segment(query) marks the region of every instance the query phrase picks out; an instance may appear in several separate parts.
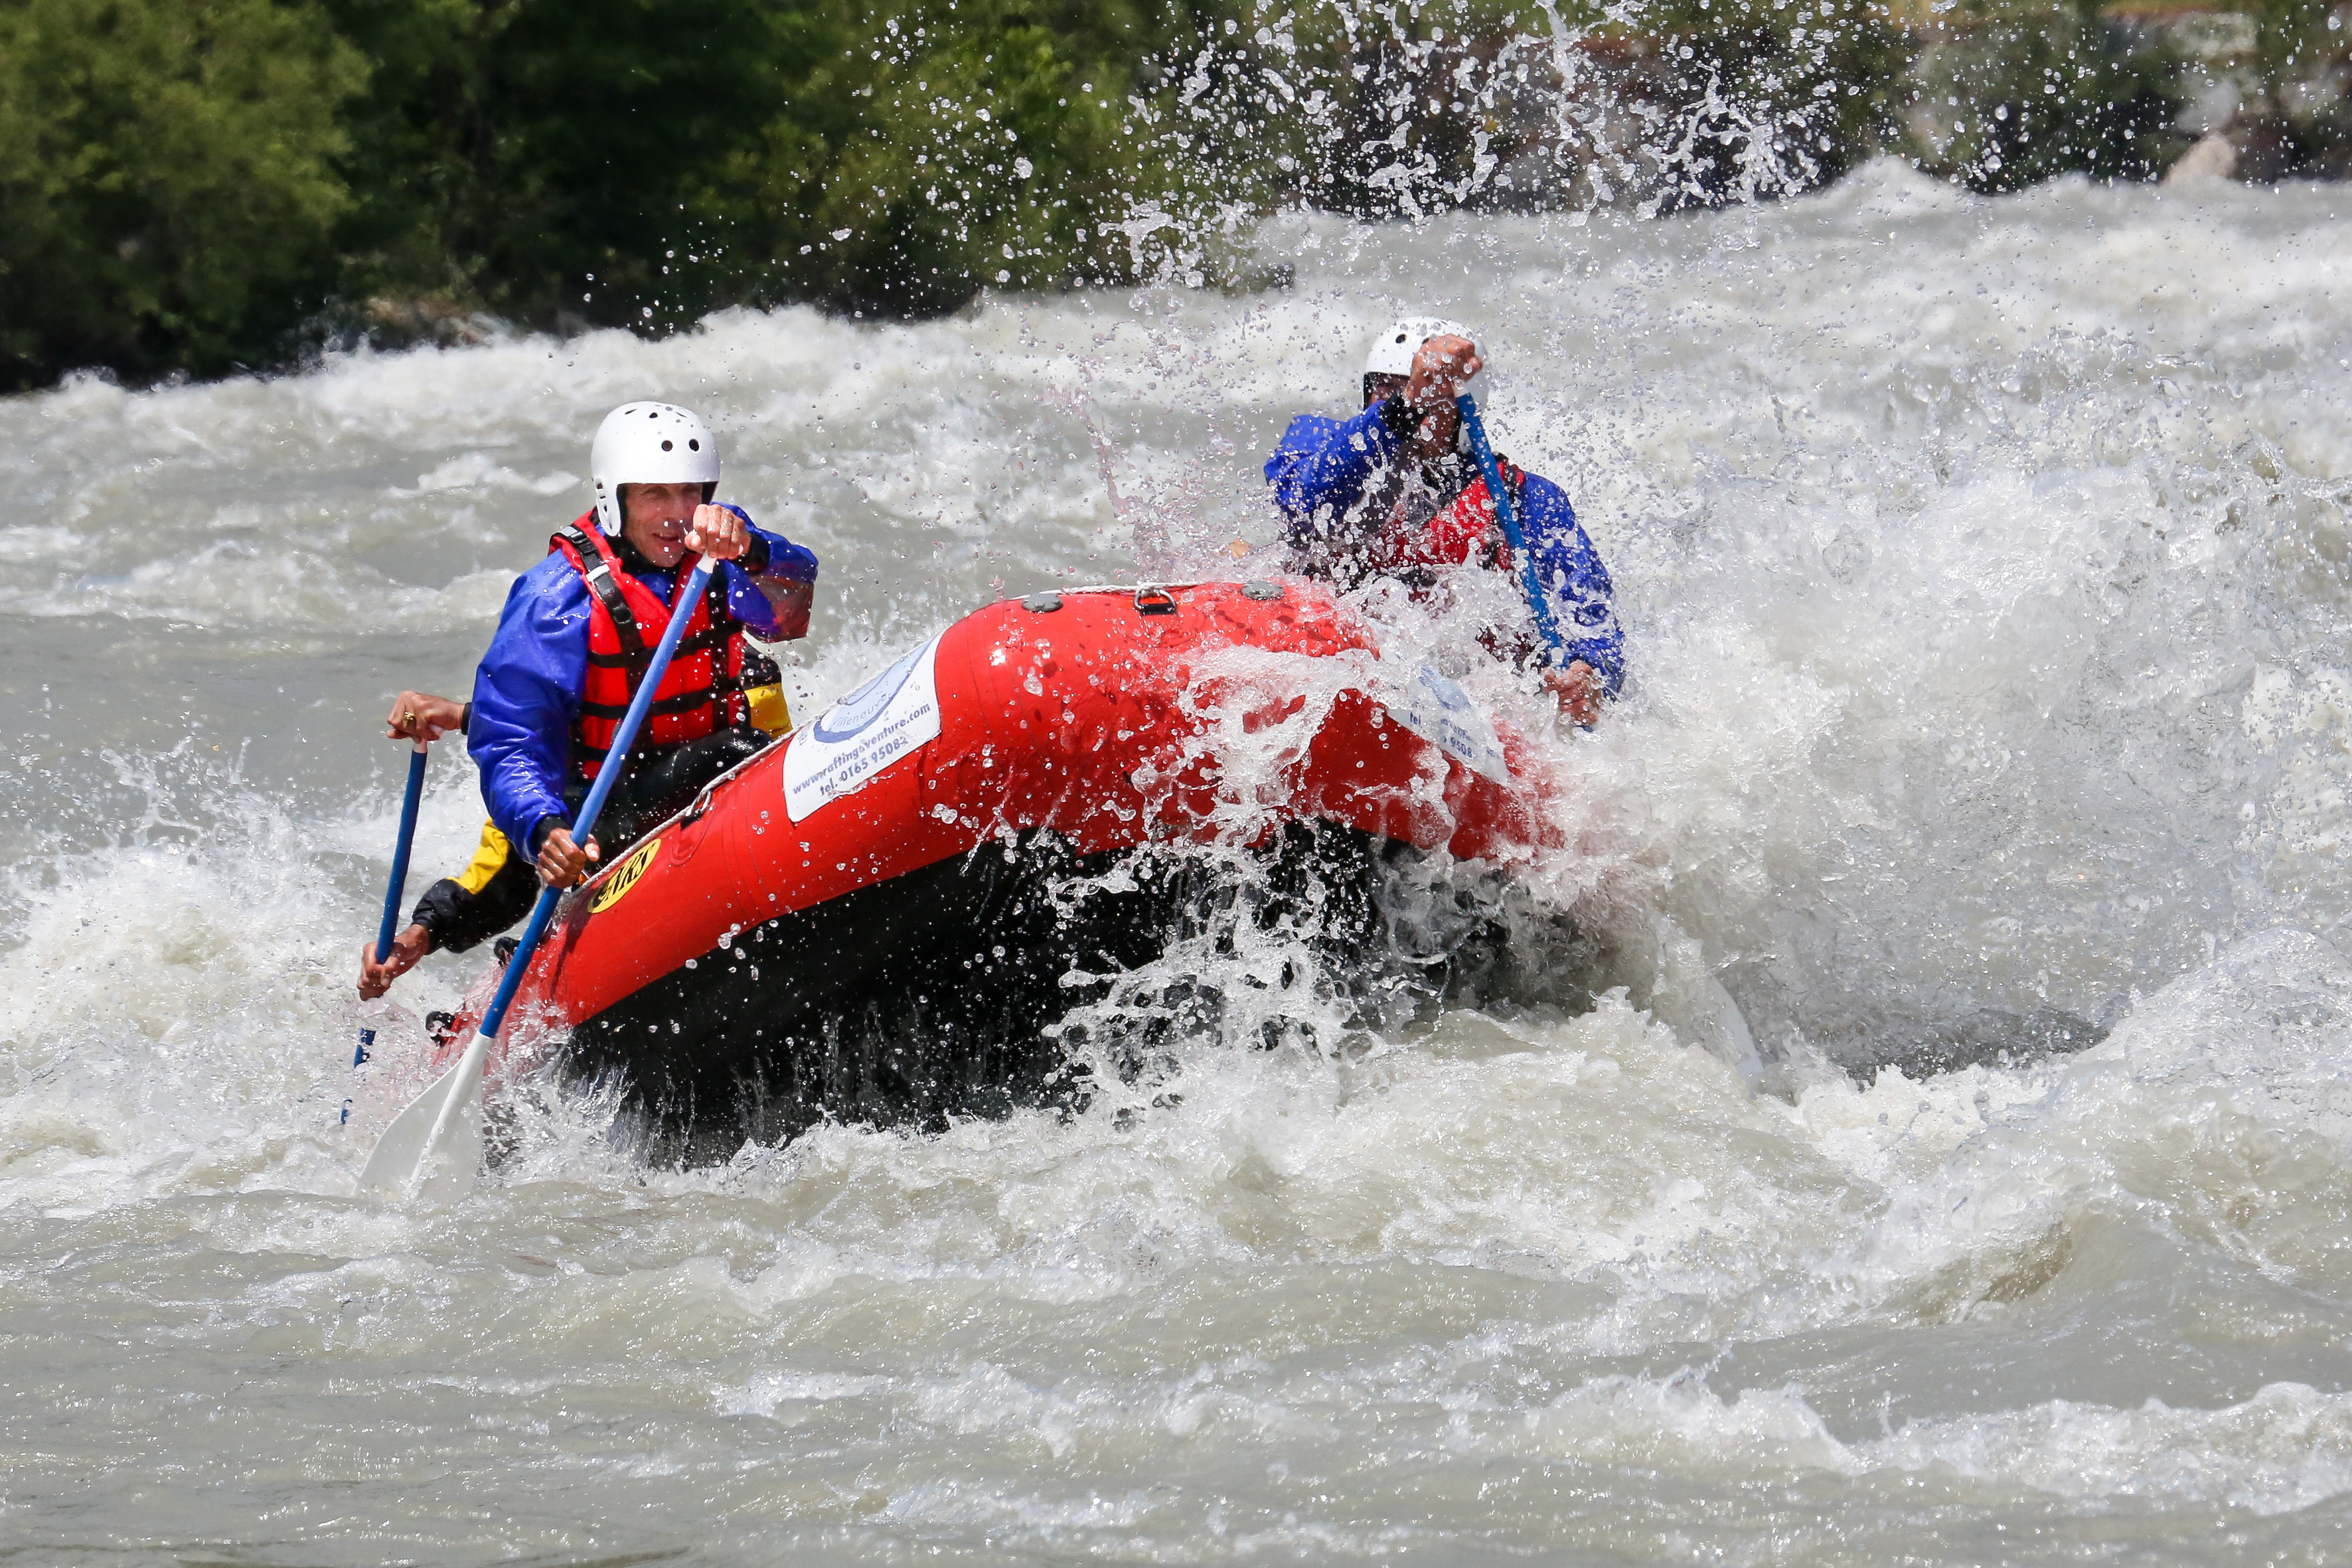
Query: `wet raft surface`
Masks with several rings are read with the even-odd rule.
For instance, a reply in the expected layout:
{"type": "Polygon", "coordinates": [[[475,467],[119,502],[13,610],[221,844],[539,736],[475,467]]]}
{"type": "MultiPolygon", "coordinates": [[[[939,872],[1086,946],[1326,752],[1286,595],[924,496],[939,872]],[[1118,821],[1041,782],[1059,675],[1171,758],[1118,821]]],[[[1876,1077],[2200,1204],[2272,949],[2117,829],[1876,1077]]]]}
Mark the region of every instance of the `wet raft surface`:
{"type": "Polygon", "coordinates": [[[1342,972],[1368,962],[1380,934],[1373,894],[1382,858],[1402,849],[1336,825],[1292,825],[1259,859],[1245,910],[1213,867],[1142,849],[1079,857],[1049,833],[994,844],[761,924],[576,1026],[563,1059],[567,1075],[620,1089],[624,1104],[658,1149],[693,1163],[729,1157],[747,1140],[773,1142],[824,1120],[939,1129],[952,1116],[1004,1114],[1018,1106],[1084,1094],[1052,1026],[1076,1005],[1102,996],[1117,973],[1153,961],[1172,942],[1235,918],[1265,927],[1295,922],[1303,899],[1312,898],[1316,948],[1342,972]],[[1097,886],[1122,860],[1133,870],[1132,884],[1115,889],[1097,886]]]}

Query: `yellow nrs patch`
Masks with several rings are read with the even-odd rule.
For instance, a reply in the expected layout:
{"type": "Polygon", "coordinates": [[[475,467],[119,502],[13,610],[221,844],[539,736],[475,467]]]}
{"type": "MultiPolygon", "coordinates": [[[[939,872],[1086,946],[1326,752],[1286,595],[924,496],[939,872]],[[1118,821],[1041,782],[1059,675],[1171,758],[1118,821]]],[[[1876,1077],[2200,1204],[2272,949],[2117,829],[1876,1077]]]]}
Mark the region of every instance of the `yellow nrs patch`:
{"type": "Polygon", "coordinates": [[[752,724],[772,735],[784,733],[793,727],[789,708],[781,684],[772,684],[748,689],[744,694],[747,707],[752,724]]]}
{"type": "Polygon", "coordinates": [[[663,840],[657,837],[645,842],[616,868],[611,878],[597,893],[590,907],[591,914],[601,913],[617,902],[635,886],[650,865],[663,840]]]}

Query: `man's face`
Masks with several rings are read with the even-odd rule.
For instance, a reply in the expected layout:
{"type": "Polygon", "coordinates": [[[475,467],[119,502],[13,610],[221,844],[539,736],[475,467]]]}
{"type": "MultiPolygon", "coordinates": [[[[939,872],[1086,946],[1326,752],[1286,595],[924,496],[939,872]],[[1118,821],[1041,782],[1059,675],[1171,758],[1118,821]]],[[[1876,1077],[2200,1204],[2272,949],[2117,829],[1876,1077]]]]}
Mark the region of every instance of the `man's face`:
{"type": "Polygon", "coordinates": [[[685,553],[685,538],[697,506],[702,502],[703,488],[698,482],[687,481],[663,484],[634,484],[618,487],[623,516],[623,537],[654,565],[666,569],[676,565],[685,553]]]}
{"type": "MultiPolygon", "coordinates": [[[[1433,395],[1413,410],[1417,416],[1412,435],[1407,440],[1408,454],[1417,461],[1432,462],[1455,450],[1459,418],[1450,395],[1433,395]]],[[[1369,374],[1364,377],[1364,405],[1368,407],[1383,398],[1413,396],[1417,392],[1410,377],[1396,374],[1369,374]]],[[[1475,349],[1466,340],[1442,336],[1423,345],[1421,354],[1425,356],[1433,345],[1445,353],[1437,363],[1443,364],[1452,358],[1475,353],[1475,349]]]]}
{"type": "Polygon", "coordinates": [[[1453,403],[1441,401],[1419,412],[1420,416],[1410,447],[1413,458],[1424,462],[1433,461],[1455,451],[1460,416],[1453,403]]]}

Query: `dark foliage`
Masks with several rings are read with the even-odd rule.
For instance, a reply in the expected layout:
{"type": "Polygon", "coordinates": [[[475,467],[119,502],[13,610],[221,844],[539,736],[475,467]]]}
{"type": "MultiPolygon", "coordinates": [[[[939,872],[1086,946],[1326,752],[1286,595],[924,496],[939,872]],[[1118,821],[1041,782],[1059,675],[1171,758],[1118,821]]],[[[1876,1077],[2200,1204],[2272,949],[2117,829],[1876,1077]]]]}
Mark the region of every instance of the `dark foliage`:
{"type": "Polygon", "coordinates": [[[0,0],[0,387],[35,386],[83,365],[137,379],[283,363],[325,336],[395,342],[490,316],[530,328],[676,331],[722,307],[801,300],[866,317],[918,318],[958,309],[985,288],[1033,290],[1152,279],[1235,287],[1277,275],[1248,256],[1255,217],[1301,206],[1380,218],[1465,206],[1672,209],[1794,195],[1889,151],[1989,191],[2068,173],[2137,179],[2159,172],[2195,134],[2183,106],[2230,88],[2242,172],[2262,178],[2352,166],[2352,68],[2333,0],[2286,0],[2222,18],[2235,55],[2185,37],[2170,12],[2101,13],[2090,0],[1967,0],[1940,12],[1871,0],[1650,0],[1635,6],[1448,0],[1397,7],[1347,0],[0,0]]]}
{"type": "Polygon", "coordinates": [[[366,79],[363,58],[316,11],[259,0],[13,0],[0,7],[0,388],[38,384],[74,366],[102,365],[141,378],[178,371],[211,375],[268,354],[319,301],[332,265],[332,233],[352,203],[336,164],[351,144],[341,114],[366,79]]]}
{"type": "Polygon", "coordinates": [[[2094,0],[2066,0],[2055,8],[2022,12],[1995,7],[1990,0],[1965,0],[1959,15],[1972,26],[1927,49],[1916,69],[1921,90],[1916,126],[1934,162],[1981,192],[2012,190],[2071,171],[2103,178],[2145,179],[2155,176],[2185,147],[2187,139],[2171,129],[2184,101],[2177,63],[2161,45],[2138,44],[2102,16],[2094,0]]]}

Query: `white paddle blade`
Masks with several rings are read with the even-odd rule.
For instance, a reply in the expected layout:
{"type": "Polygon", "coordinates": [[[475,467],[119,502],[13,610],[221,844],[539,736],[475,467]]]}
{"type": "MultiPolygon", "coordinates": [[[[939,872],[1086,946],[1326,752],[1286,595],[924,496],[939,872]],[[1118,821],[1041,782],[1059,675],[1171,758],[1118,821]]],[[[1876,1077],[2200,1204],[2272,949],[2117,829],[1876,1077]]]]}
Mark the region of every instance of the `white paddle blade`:
{"type": "Polygon", "coordinates": [[[422,1197],[434,1202],[453,1202],[471,1190],[482,1157],[481,1088],[488,1042],[477,1032],[458,1062],[441,1075],[391,1122],[359,1178],[359,1194],[397,1200],[422,1197]]]}

